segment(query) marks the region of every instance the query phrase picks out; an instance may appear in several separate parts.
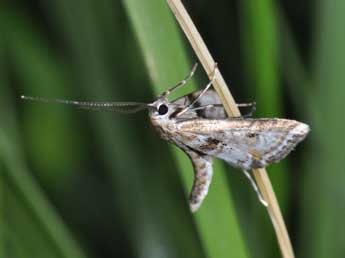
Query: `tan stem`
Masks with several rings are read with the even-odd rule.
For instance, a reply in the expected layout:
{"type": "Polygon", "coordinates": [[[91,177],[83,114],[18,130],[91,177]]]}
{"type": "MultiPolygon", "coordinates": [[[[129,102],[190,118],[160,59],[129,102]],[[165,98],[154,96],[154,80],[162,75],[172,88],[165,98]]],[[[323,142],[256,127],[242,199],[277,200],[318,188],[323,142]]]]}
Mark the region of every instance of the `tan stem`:
{"type": "MultiPolygon", "coordinates": [[[[282,254],[284,258],[294,258],[294,254],[290,239],[273,189],[267,173],[265,169],[255,169],[253,173],[259,188],[268,205],[267,209],[275,231],[282,254]]],[[[215,62],[201,36],[197,30],[187,11],[180,0],[167,0],[168,4],[193,48],[200,62],[209,76],[211,78],[215,66],[215,62]]],[[[219,95],[225,108],[225,109],[229,116],[240,116],[240,112],[219,70],[217,71],[213,85],[219,95]]]]}

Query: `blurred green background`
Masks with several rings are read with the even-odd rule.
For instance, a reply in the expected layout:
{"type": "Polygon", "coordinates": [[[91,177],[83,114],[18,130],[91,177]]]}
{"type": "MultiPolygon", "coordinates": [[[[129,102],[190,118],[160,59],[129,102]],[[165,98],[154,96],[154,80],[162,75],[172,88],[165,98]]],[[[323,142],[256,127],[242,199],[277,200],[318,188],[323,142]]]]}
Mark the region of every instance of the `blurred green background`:
{"type": "MultiPolygon", "coordinates": [[[[191,215],[187,204],[188,192],[192,184],[193,171],[188,159],[178,150],[159,139],[151,127],[145,112],[130,115],[79,110],[69,106],[27,102],[18,99],[21,94],[57,98],[100,101],[132,101],[149,102],[161,92],[182,79],[197,60],[164,0],[73,0],[3,0],[0,6],[0,258],[56,258],[145,257],[149,258],[202,257],[271,258],[280,256],[273,229],[266,212],[242,173],[220,163],[216,164],[214,180],[207,198],[197,214],[191,215]]],[[[345,62],[345,0],[296,1],[199,0],[184,2],[219,66],[237,102],[257,101],[256,117],[286,117],[311,124],[311,135],[284,161],[268,169],[282,209],[297,257],[328,258],[345,258],[345,168],[344,136],[345,62]]],[[[204,86],[208,79],[200,67],[193,82],[179,92],[175,97],[204,86]]]]}

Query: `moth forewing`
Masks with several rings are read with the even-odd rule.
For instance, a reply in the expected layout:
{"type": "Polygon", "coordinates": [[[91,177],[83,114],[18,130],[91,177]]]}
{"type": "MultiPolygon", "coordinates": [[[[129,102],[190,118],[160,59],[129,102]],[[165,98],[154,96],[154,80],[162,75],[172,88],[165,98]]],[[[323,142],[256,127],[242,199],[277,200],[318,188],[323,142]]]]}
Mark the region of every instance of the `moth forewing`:
{"type": "Polygon", "coordinates": [[[178,123],[177,131],[186,138],[193,139],[186,144],[191,148],[207,155],[224,160],[232,165],[246,170],[250,170],[254,168],[262,168],[272,163],[278,162],[286,156],[299,142],[303,140],[309,131],[308,125],[294,120],[280,119],[193,119],[195,120],[185,121],[178,123]]]}

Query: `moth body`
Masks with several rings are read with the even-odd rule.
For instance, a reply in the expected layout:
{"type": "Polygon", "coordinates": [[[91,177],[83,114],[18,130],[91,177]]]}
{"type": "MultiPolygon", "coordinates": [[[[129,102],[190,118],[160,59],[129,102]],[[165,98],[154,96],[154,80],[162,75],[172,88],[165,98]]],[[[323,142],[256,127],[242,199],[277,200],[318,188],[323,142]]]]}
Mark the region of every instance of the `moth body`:
{"type": "Polygon", "coordinates": [[[308,125],[294,120],[273,118],[262,118],[258,119],[248,118],[228,118],[225,114],[223,107],[209,105],[220,102],[219,98],[215,91],[211,90],[205,94],[205,98],[201,98],[196,104],[196,106],[203,106],[202,113],[191,109],[179,116],[179,112],[187,107],[193,100],[197,94],[195,93],[185,96],[170,103],[166,98],[160,98],[153,103],[149,114],[152,125],[158,132],[163,139],[173,143],[184,151],[190,158],[193,164],[195,175],[194,184],[190,196],[190,206],[192,211],[196,211],[200,206],[207,193],[213,175],[212,163],[215,158],[223,160],[232,166],[239,168],[245,171],[259,168],[263,168],[273,163],[277,163],[288,155],[295,147],[298,143],[304,139],[310,130],[308,125]]]}
{"type": "MultiPolygon", "coordinates": [[[[203,111],[206,115],[198,114],[194,111],[186,112],[182,116],[178,116],[178,112],[186,106],[174,102],[170,103],[166,100],[162,100],[158,99],[154,104],[155,108],[150,111],[150,118],[153,125],[163,139],[170,141],[185,151],[193,151],[201,155],[208,156],[221,159],[236,167],[247,170],[258,168],[263,168],[272,163],[278,162],[289,154],[299,142],[305,138],[309,131],[309,126],[303,123],[294,120],[273,118],[262,118],[258,119],[248,118],[236,118],[218,117],[219,110],[213,113],[208,110],[203,111]],[[161,114],[157,111],[163,105],[167,108],[166,114],[161,114]]],[[[212,95],[217,98],[215,91],[209,91],[207,95],[212,95]]]]}

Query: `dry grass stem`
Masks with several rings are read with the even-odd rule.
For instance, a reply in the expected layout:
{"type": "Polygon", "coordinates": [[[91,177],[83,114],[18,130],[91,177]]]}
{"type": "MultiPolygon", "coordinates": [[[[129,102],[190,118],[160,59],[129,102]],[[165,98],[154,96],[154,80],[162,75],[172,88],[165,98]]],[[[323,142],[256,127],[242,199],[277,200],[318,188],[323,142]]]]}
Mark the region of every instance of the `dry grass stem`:
{"type": "MultiPolygon", "coordinates": [[[[282,254],[284,258],[294,258],[294,254],[287,230],[272,186],[266,171],[265,169],[258,169],[253,171],[256,181],[261,192],[268,204],[267,208],[275,231],[282,254]]],[[[177,20],[182,28],[192,46],[202,65],[209,76],[211,76],[215,66],[215,62],[195,26],[186,10],[180,0],[167,0],[168,3],[177,20]]],[[[219,70],[218,70],[213,84],[215,89],[219,95],[226,110],[229,116],[239,116],[240,112],[219,70]]]]}

